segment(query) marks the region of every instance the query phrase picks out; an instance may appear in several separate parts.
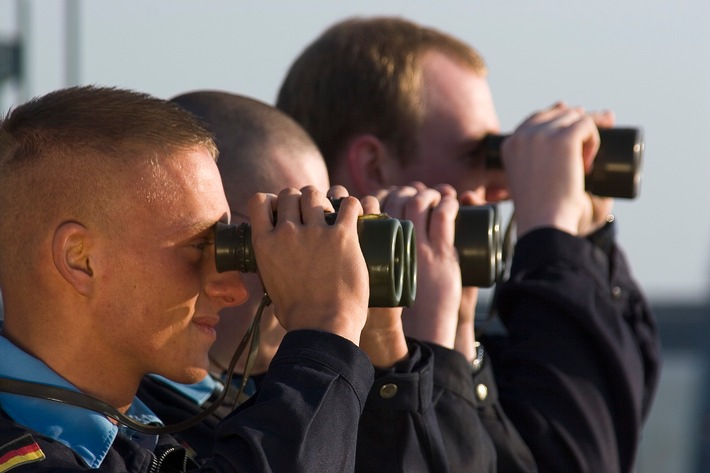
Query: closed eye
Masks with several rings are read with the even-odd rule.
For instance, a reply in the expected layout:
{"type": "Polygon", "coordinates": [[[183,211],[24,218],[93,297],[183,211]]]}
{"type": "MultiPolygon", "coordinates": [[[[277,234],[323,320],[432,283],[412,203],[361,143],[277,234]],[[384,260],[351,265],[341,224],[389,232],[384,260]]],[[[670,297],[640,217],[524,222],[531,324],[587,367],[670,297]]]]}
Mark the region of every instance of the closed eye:
{"type": "Polygon", "coordinates": [[[191,246],[201,251],[203,251],[208,248],[214,244],[214,241],[208,240],[210,241],[204,241],[198,242],[191,244],[191,246]]]}

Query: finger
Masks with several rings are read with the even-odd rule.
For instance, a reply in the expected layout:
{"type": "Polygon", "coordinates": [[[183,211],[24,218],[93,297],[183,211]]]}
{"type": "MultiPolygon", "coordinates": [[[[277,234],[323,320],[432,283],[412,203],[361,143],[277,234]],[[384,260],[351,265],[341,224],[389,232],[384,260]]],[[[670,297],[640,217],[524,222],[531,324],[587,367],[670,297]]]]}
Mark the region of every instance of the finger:
{"type": "Polygon", "coordinates": [[[564,128],[569,127],[574,125],[585,117],[586,113],[583,108],[579,107],[571,107],[560,111],[548,120],[551,126],[555,126],[559,128],[564,128]]]}
{"type": "Polygon", "coordinates": [[[366,196],[361,199],[361,206],[362,204],[364,214],[378,214],[381,212],[380,208],[380,204],[378,200],[373,196],[366,196]]]}
{"type": "Polygon", "coordinates": [[[328,191],[327,196],[330,198],[335,199],[339,199],[348,196],[349,194],[347,190],[344,186],[340,185],[333,185],[328,191]]]}
{"type": "Polygon", "coordinates": [[[488,202],[481,194],[473,191],[464,191],[459,198],[460,204],[463,206],[473,206],[484,205],[488,202]]]}
{"type": "Polygon", "coordinates": [[[560,114],[565,112],[569,108],[565,102],[558,102],[545,109],[537,111],[533,113],[524,120],[521,124],[521,126],[524,126],[536,124],[548,121],[554,118],[560,114]]]}
{"type": "Polygon", "coordinates": [[[394,190],[394,187],[390,187],[390,188],[378,190],[375,194],[373,194],[375,198],[376,198],[381,202],[383,202],[389,194],[391,192],[394,190]]]}
{"type": "Polygon", "coordinates": [[[287,221],[292,222],[301,223],[301,217],[300,202],[301,192],[294,188],[286,188],[279,192],[276,204],[276,220],[275,225],[277,226],[287,221]]]}
{"type": "Polygon", "coordinates": [[[396,188],[388,193],[384,199],[380,201],[380,207],[382,211],[395,218],[405,218],[405,207],[410,199],[417,194],[418,191],[414,188],[410,186],[405,186],[396,188]]]}
{"type": "Polygon", "coordinates": [[[456,189],[452,186],[448,184],[440,184],[436,186],[433,188],[443,196],[446,195],[454,196],[452,197],[456,198],[457,194],[456,189]]]}
{"type": "Polygon", "coordinates": [[[585,115],[573,125],[574,130],[581,135],[582,145],[582,155],[585,173],[589,172],[592,167],[594,159],[600,147],[600,139],[598,129],[592,117],[588,115],[585,115]]]}
{"type": "Polygon", "coordinates": [[[409,187],[411,187],[417,190],[418,191],[424,190],[428,188],[425,184],[420,181],[414,181],[409,184],[409,187]]]}
{"type": "Polygon", "coordinates": [[[351,225],[355,226],[357,222],[358,217],[363,214],[363,209],[361,203],[356,197],[348,196],[341,201],[339,210],[337,215],[336,222],[337,224],[351,225]]]}
{"type": "Polygon", "coordinates": [[[437,206],[441,199],[441,195],[433,189],[426,189],[409,198],[406,202],[402,218],[411,220],[415,228],[417,238],[422,240],[422,243],[429,242],[430,237],[429,232],[429,219],[433,208],[437,206]]]}
{"type": "Polygon", "coordinates": [[[250,198],[248,202],[248,211],[250,220],[253,228],[256,229],[273,228],[274,224],[273,218],[277,203],[277,196],[273,194],[261,193],[257,193],[250,198]]]}
{"type": "Polygon", "coordinates": [[[325,211],[332,211],[332,204],[322,192],[314,186],[306,186],[301,191],[300,205],[301,217],[304,224],[327,225],[324,217],[325,211]]]}
{"type": "Polygon", "coordinates": [[[606,110],[602,111],[597,111],[589,113],[596,125],[600,128],[609,128],[614,126],[616,119],[614,112],[610,110],[606,110]]]}
{"type": "Polygon", "coordinates": [[[440,248],[445,249],[453,245],[455,238],[455,223],[457,215],[459,211],[459,203],[455,196],[448,195],[444,195],[436,207],[432,209],[429,221],[429,239],[440,248]]]}

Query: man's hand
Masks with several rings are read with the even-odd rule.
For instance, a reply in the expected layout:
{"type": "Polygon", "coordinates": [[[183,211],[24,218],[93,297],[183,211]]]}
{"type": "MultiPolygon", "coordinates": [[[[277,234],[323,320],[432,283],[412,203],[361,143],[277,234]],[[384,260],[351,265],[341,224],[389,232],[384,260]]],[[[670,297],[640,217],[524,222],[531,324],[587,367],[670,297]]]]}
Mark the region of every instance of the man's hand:
{"type": "Polygon", "coordinates": [[[612,126],[614,119],[610,112],[594,114],[587,114],[583,109],[571,107],[561,103],[535,114],[523,122],[513,134],[502,143],[502,156],[509,186],[515,206],[518,236],[523,235],[534,228],[551,227],[579,236],[587,235],[602,225],[611,209],[611,200],[591,196],[584,190],[584,176],[592,167],[600,142],[597,126],[612,126]]]}
{"type": "Polygon", "coordinates": [[[332,332],[359,344],[361,331],[366,320],[369,294],[369,282],[366,264],[359,245],[356,221],[363,211],[358,199],[347,197],[341,202],[335,224],[330,225],[325,221],[324,212],[334,209],[324,194],[310,185],[299,191],[293,188],[283,190],[278,195],[259,193],[250,199],[249,210],[252,228],[252,241],[261,278],[272,301],[277,318],[286,330],[311,329],[332,332]],[[274,223],[274,211],[278,217],[274,223]]]}
{"type": "Polygon", "coordinates": [[[390,189],[382,192],[377,196],[382,203],[382,210],[392,217],[411,220],[415,228],[417,251],[417,295],[412,307],[404,309],[403,323],[406,334],[423,341],[433,342],[448,348],[454,348],[462,290],[460,267],[456,250],[454,246],[455,222],[459,207],[455,190],[450,186],[444,185],[436,189],[426,188],[422,183],[414,183],[410,186],[390,189]]]}

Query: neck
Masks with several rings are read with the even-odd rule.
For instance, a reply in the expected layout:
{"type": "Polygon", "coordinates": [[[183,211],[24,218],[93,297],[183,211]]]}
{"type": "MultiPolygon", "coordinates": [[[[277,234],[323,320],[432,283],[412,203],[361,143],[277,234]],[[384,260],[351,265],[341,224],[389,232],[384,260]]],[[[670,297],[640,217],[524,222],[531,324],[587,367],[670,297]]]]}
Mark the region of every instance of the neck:
{"type": "Polygon", "coordinates": [[[102,355],[103,350],[97,349],[97,343],[92,341],[91,337],[82,336],[78,331],[68,327],[56,327],[52,330],[27,333],[28,331],[18,330],[11,317],[6,319],[3,328],[3,335],[24,351],[38,359],[59,375],[85,394],[92,396],[112,406],[123,413],[131,406],[141,378],[127,376],[127,370],[117,370],[115,360],[108,363],[101,362],[112,357],[102,355]],[[82,344],[72,344],[65,341],[74,339],[87,341],[82,344]]]}

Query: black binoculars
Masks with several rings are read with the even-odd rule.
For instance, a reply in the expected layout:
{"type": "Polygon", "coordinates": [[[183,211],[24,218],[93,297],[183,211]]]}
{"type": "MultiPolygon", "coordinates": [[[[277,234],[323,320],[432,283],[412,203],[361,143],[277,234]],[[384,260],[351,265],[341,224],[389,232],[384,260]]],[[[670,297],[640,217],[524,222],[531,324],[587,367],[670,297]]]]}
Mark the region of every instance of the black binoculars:
{"type": "MultiPolygon", "coordinates": [[[[644,147],[643,134],[642,130],[638,128],[598,128],[601,140],[600,147],[595,159],[592,171],[586,176],[585,181],[586,191],[598,196],[633,199],[638,195],[641,179],[641,171],[644,147]]],[[[500,149],[502,141],[510,135],[488,135],[485,139],[484,145],[486,149],[486,166],[491,169],[502,169],[502,163],[500,149]]]]}
{"type": "MultiPolygon", "coordinates": [[[[413,223],[408,220],[394,219],[385,214],[372,214],[358,217],[358,234],[360,246],[367,265],[370,282],[369,307],[410,307],[416,298],[417,275],[416,241],[413,223]]],[[[463,285],[486,287],[493,285],[498,279],[501,268],[500,224],[497,208],[491,205],[461,207],[456,222],[455,243],[459,256],[463,285]]],[[[257,272],[257,265],[251,240],[251,226],[245,222],[237,226],[218,222],[215,226],[215,258],[217,271],[257,272]]],[[[335,221],[336,213],[326,213],[326,221],[331,224],[335,221]]]]}
{"type": "MultiPolygon", "coordinates": [[[[359,217],[357,228],[360,246],[368,268],[370,291],[369,307],[384,307],[411,306],[416,296],[416,244],[412,221],[395,219],[383,214],[371,214],[359,217]]],[[[215,225],[215,249],[216,267],[218,272],[234,270],[242,272],[257,272],[257,264],[254,254],[251,238],[251,226],[245,222],[238,226],[221,223],[215,225]]],[[[332,225],[335,221],[336,213],[326,213],[326,221],[332,225]]]]}

